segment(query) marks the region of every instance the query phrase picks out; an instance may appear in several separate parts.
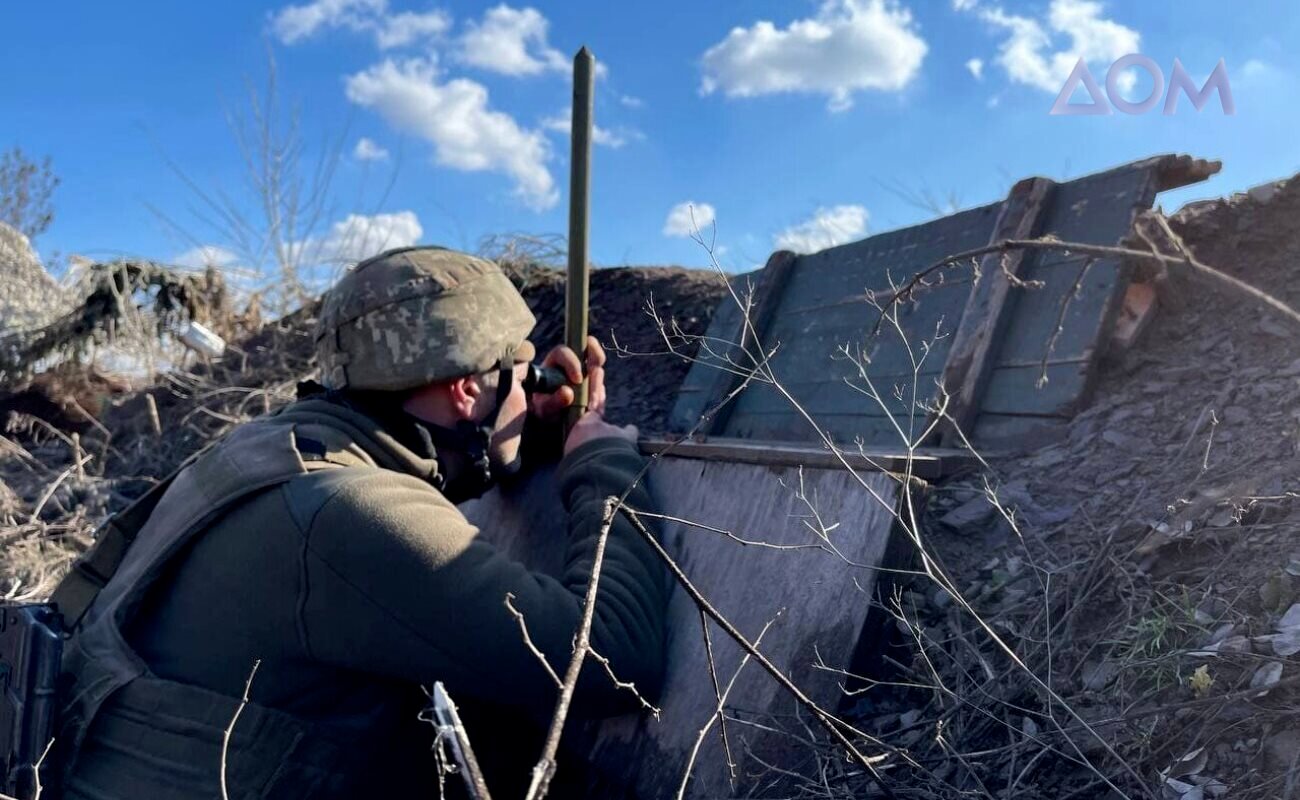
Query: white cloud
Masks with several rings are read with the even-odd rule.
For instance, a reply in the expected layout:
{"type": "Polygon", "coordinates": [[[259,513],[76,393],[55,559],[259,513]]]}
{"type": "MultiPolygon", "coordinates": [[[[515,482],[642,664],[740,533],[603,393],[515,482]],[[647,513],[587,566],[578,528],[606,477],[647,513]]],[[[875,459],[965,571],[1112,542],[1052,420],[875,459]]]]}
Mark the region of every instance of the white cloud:
{"type": "Polygon", "coordinates": [[[972,58],[965,63],[965,65],[968,71],[978,80],[982,80],[983,74],[984,62],[978,58],[972,58]]]}
{"type": "Polygon", "coordinates": [[[357,142],[354,149],[353,154],[356,159],[363,161],[382,161],[387,160],[390,156],[389,151],[368,138],[362,137],[357,142]]]}
{"type": "Polygon", "coordinates": [[[534,209],[554,207],[559,195],[546,163],[551,152],[543,132],[523,129],[510,115],[488,108],[488,90],[479,83],[461,78],[442,81],[435,63],[426,59],[412,59],[397,63],[390,59],[346,78],[346,96],[358,105],[375,110],[393,127],[420,136],[433,145],[435,163],[464,171],[488,171],[506,174],[515,182],[515,194],[534,209]]]}
{"type": "MultiPolygon", "coordinates": [[[[641,140],[645,136],[638,131],[627,129],[610,130],[593,124],[592,135],[592,141],[598,145],[618,149],[622,147],[630,140],[641,140]]],[[[567,137],[571,134],[572,120],[572,110],[566,110],[558,114],[544,118],[541,124],[545,129],[563,134],[567,137]]]]}
{"type": "Polygon", "coordinates": [[[867,230],[868,212],[861,205],[841,205],[830,208],[818,208],[812,218],[787,228],[773,238],[777,249],[791,250],[797,253],[812,253],[860,238],[867,230]]]}
{"type": "Polygon", "coordinates": [[[451,26],[451,17],[444,12],[435,10],[423,13],[405,12],[385,17],[374,31],[377,45],[382,49],[403,47],[423,39],[435,38],[447,32],[451,26]]]}
{"type": "Polygon", "coordinates": [[[359,30],[387,5],[383,0],[316,0],[302,5],[288,6],[273,14],[271,18],[272,30],[284,44],[294,44],[313,35],[322,29],[341,27],[359,30]]]}
{"type": "Polygon", "coordinates": [[[1272,69],[1268,64],[1258,59],[1250,59],[1242,65],[1241,74],[1247,78],[1252,78],[1268,74],[1272,69]]]}
{"type": "Polygon", "coordinates": [[[413,246],[419,243],[424,231],[416,214],[410,210],[369,216],[352,213],[344,219],[333,224],[325,237],[300,243],[304,250],[304,263],[327,263],[356,262],[389,249],[413,246]]]}
{"type": "Polygon", "coordinates": [[[642,108],[644,104],[643,100],[637,97],[630,95],[621,95],[619,98],[619,102],[626,107],[636,109],[642,108]]]}
{"type": "MultiPolygon", "coordinates": [[[[1252,58],[1243,63],[1240,69],[1233,73],[1234,80],[1239,77],[1242,84],[1247,86],[1285,81],[1288,77],[1287,73],[1282,69],[1269,63],[1256,58],[1252,58]]],[[[1206,76],[1202,75],[1195,79],[1199,85],[1204,81],[1206,76]]]]}
{"type": "MultiPolygon", "coordinates": [[[[1052,0],[1045,20],[1006,13],[1001,7],[978,7],[970,0],[957,6],[963,10],[975,9],[981,19],[1007,32],[1007,37],[1000,46],[996,60],[1012,81],[1055,93],[1060,92],[1070,72],[1080,58],[1091,64],[1107,66],[1120,57],[1140,50],[1140,33],[1103,16],[1104,6],[1094,0],[1052,0]],[[1058,40],[1062,38],[1070,40],[1067,46],[1058,40]]],[[[1130,89],[1136,78],[1129,72],[1121,82],[1121,88],[1130,89]]]]}
{"type": "Polygon", "coordinates": [[[706,51],[702,58],[704,75],[700,89],[705,95],[719,90],[731,97],[746,97],[785,92],[829,94],[829,109],[837,112],[851,107],[853,92],[860,90],[898,91],[907,86],[918,73],[928,47],[918,33],[910,12],[894,0],[824,0],[815,17],[793,21],[787,28],[778,28],[770,21],[759,21],[747,28],[734,27],[726,38],[706,51]]]}
{"type": "Polygon", "coordinates": [[[421,40],[439,37],[451,28],[451,18],[446,12],[435,10],[420,13],[412,12],[390,13],[387,0],[314,0],[306,4],[288,6],[271,15],[271,29],[283,43],[292,45],[327,29],[343,29],[372,35],[378,47],[386,49],[406,46],[421,40]]]}
{"type": "Polygon", "coordinates": [[[569,61],[562,53],[550,46],[547,39],[549,23],[540,12],[532,8],[515,9],[503,4],[487,10],[480,22],[470,22],[459,40],[458,59],[466,64],[490,71],[512,76],[534,75],[549,71],[564,72],[569,70],[569,61]]]}
{"type": "Polygon", "coordinates": [[[178,255],[172,260],[174,265],[198,269],[209,267],[221,268],[231,266],[237,263],[238,257],[235,253],[225,248],[214,245],[204,245],[192,248],[178,255]]]}
{"type": "Polygon", "coordinates": [[[663,235],[671,237],[689,237],[694,235],[698,232],[706,232],[716,219],[716,212],[714,207],[707,203],[699,203],[692,201],[687,201],[676,204],[670,211],[666,219],[663,229],[663,235]]]}

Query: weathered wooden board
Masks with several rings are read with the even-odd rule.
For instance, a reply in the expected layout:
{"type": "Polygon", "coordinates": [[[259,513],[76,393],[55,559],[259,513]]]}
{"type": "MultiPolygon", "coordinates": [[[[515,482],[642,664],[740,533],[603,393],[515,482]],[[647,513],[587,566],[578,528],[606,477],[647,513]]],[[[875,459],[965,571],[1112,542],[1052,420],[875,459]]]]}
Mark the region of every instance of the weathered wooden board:
{"type": "MultiPolygon", "coordinates": [[[[875,330],[879,315],[868,298],[886,299],[892,289],[942,258],[1006,239],[1046,235],[1089,244],[1116,245],[1126,236],[1136,215],[1151,207],[1157,192],[1202,180],[1217,171],[1219,165],[1182,156],[1160,156],[1058,184],[1042,179],[1023,180],[1004,201],[782,262],[781,273],[765,280],[766,269],[738,280],[776,288],[764,295],[758,335],[766,347],[776,349],[770,363],[776,378],[842,443],[859,437],[869,446],[901,446],[899,431],[888,417],[913,419],[912,388],[923,402],[935,397],[938,376],[954,396],[949,411],[960,416],[963,429],[1014,431],[1018,415],[1026,435],[1048,418],[1066,418],[1087,403],[1099,360],[1123,302],[1128,279],[1125,265],[1116,258],[1087,259],[1061,251],[1029,251],[1011,255],[1005,264],[1031,287],[1003,279],[1001,256],[983,258],[978,282],[967,266],[943,272],[943,281],[924,287],[896,306],[899,330],[875,330]],[[862,370],[879,385],[901,384],[904,397],[880,408],[843,383],[859,379],[862,370]],[[1049,381],[1026,380],[1037,364],[1039,376],[1046,362],[1049,381]],[[996,424],[979,425],[983,415],[997,415],[996,424]]],[[[684,384],[669,423],[674,431],[688,431],[701,415],[738,384],[733,377],[718,381],[718,368],[729,352],[725,343],[740,341],[741,316],[731,299],[725,299],[708,333],[712,351],[699,356],[684,384]]],[[[817,434],[782,397],[756,383],[750,385],[708,429],[713,435],[814,442],[817,434]]],[[[959,438],[950,434],[939,441],[951,447],[959,438]]],[[[925,427],[910,423],[909,433],[925,427]]]]}
{"type": "MultiPolygon", "coordinates": [[[[1025,435],[1045,427],[1044,417],[1068,418],[1088,403],[1100,356],[1110,336],[1128,284],[1128,266],[1116,258],[1088,259],[1070,256],[1059,251],[1040,251],[1027,258],[1022,278],[1043,283],[1042,288],[1017,290],[1013,299],[1015,309],[997,348],[996,364],[980,404],[980,412],[1024,417],[1020,428],[1025,435]],[[1042,369],[1026,366],[1044,359],[1075,362],[1073,366],[1049,367],[1049,381],[1041,386],[1036,380],[1042,369]]],[[[1159,162],[1139,162],[1058,185],[1042,223],[1042,232],[1067,241],[1115,246],[1128,234],[1136,216],[1151,207],[1164,181],[1159,162]]]]}
{"type": "MultiPolygon", "coordinates": [[[[878,567],[885,553],[900,492],[896,479],[880,473],[854,475],[846,470],[769,466],[666,457],[657,460],[648,478],[664,513],[733,532],[742,538],[778,545],[826,545],[807,525],[812,516],[805,498],[812,500],[837,554],[826,548],[777,549],[740,543],[715,533],[676,524],[665,526],[666,546],[706,597],[751,639],[772,621],[760,650],[815,700],[832,709],[841,697],[836,675],[813,667],[819,655],[827,665],[848,666],[867,616],[878,567]]],[[[683,591],[676,590],[671,601],[668,675],[660,719],[632,716],[605,721],[587,728],[592,762],[606,780],[623,778],[632,794],[646,800],[675,797],[699,733],[716,707],[698,611],[683,591]]],[[[557,571],[563,550],[561,525],[549,537],[534,519],[561,519],[563,514],[548,475],[542,474],[510,493],[497,492],[461,507],[487,538],[536,570],[557,571]]],[[[795,711],[792,702],[769,676],[751,662],[737,680],[727,703],[729,715],[780,726],[795,711]]],[[[699,798],[745,796],[743,782],[733,791],[716,727],[702,741],[687,797],[699,798]]],[[[744,764],[746,749],[760,755],[789,747],[788,739],[733,722],[729,726],[734,756],[744,764]]],[[[743,654],[718,628],[711,635],[720,682],[729,682],[743,654]]]]}
{"type": "Polygon", "coordinates": [[[846,463],[850,469],[905,474],[922,479],[936,479],[972,463],[973,459],[967,450],[930,448],[922,453],[908,453],[903,449],[851,448],[835,454],[822,447],[758,440],[723,438],[708,438],[701,440],[680,441],[663,438],[647,438],[638,443],[644,455],[668,455],[675,458],[753,464],[772,467],[799,466],[818,469],[843,469],[846,463]]]}
{"type": "MultiPolygon", "coordinates": [[[[943,374],[943,384],[952,395],[947,412],[953,427],[945,426],[940,440],[949,447],[958,442],[974,421],[993,367],[994,356],[1014,310],[1011,294],[1030,254],[1018,250],[1005,253],[994,253],[984,256],[979,263],[979,278],[972,287],[964,310],[953,336],[943,374]]],[[[1017,183],[1004,203],[992,236],[993,240],[1026,239],[1038,236],[1043,211],[1055,188],[1055,182],[1042,178],[1031,178],[1017,183]]]]}
{"type": "MultiPolygon", "coordinates": [[[[821,414],[814,417],[818,427],[842,447],[854,447],[856,442],[862,442],[870,446],[903,448],[916,441],[925,427],[925,414],[903,419],[857,413],[821,414]]],[[[806,421],[783,412],[770,414],[747,414],[734,420],[728,427],[727,435],[732,437],[786,441],[810,440],[811,429],[806,421]]]]}

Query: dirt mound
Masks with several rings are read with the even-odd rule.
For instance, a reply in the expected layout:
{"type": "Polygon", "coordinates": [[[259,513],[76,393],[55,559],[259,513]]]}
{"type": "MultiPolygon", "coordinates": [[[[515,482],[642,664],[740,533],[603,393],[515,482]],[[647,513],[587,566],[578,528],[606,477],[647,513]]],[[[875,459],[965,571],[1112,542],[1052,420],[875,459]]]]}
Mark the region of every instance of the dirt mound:
{"type": "MultiPolygon", "coordinates": [[[[619,424],[635,423],[645,431],[664,431],[678,389],[690,365],[683,359],[664,354],[665,346],[658,322],[648,313],[652,307],[665,325],[673,320],[689,334],[703,334],[726,289],[722,278],[717,272],[670,267],[601,268],[592,272],[589,331],[603,342],[610,356],[607,367],[608,417],[619,424]]],[[[563,273],[553,269],[520,278],[522,291],[539,322],[531,337],[541,353],[562,342],[564,330],[565,284],[563,273]]]]}
{"type": "MultiPolygon", "coordinates": [[[[293,400],[298,382],[314,374],[312,333],[318,308],[314,303],[231,344],[225,358],[160,375],[153,384],[136,391],[97,373],[71,364],[0,392],[0,419],[17,446],[31,445],[30,462],[53,466],[72,462],[71,433],[84,437],[85,452],[93,455],[92,474],[139,477],[113,489],[122,501],[144,489],[149,478],[165,475],[191,453],[233,425],[293,400]]],[[[638,424],[645,431],[662,430],[687,364],[676,356],[660,355],[665,350],[658,324],[647,312],[651,301],[664,321],[674,320],[684,331],[703,334],[725,286],[716,272],[667,267],[597,269],[592,273],[590,331],[604,342],[610,354],[608,416],[615,422],[638,424]]],[[[532,338],[543,353],[563,338],[564,274],[556,269],[534,268],[512,274],[540,323],[532,338]]],[[[24,468],[20,474],[0,470],[0,475],[29,504],[37,504],[49,471],[24,468]]],[[[57,495],[44,513],[55,517],[63,507],[57,495]]],[[[21,459],[8,462],[14,469],[31,463],[21,459]]]]}
{"type": "MultiPolygon", "coordinates": [[[[1081,716],[1073,721],[978,631],[949,595],[927,581],[914,581],[903,604],[918,609],[900,658],[946,692],[975,701],[964,712],[942,707],[932,692],[884,693],[870,709],[882,735],[898,728],[899,715],[923,708],[910,727],[925,730],[939,724],[953,752],[980,753],[965,762],[973,775],[1005,789],[1007,769],[1022,770],[1017,797],[1103,796],[1106,784],[1075,757],[1075,746],[1130,796],[1199,797],[1270,798],[1282,796],[1294,773],[1298,748],[1294,718],[1300,629],[1300,452],[1300,327],[1249,297],[1172,265],[1160,311],[1139,346],[1104,367],[1092,406],[1073,421],[1067,438],[1027,454],[992,461],[991,470],[943,485],[933,494],[926,531],[963,595],[1016,652],[1081,716]],[[1004,517],[988,497],[991,488],[1011,517],[1004,517]],[[925,660],[917,659],[916,631],[925,641],[925,660]]],[[[1169,222],[1199,260],[1261,288],[1295,307],[1300,304],[1294,264],[1300,263],[1300,180],[1289,180],[1181,209],[1169,222]]]]}

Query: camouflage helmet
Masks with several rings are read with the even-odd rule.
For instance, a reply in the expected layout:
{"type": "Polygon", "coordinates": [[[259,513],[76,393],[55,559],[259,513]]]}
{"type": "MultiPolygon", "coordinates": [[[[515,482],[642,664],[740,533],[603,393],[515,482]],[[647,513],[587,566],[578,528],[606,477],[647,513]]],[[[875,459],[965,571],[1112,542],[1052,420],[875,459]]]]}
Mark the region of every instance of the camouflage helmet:
{"type": "Polygon", "coordinates": [[[493,369],[508,352],[517,360],[531,360],[534,347],[525,339],[537,321],[515,287],[495,263],[441,247],[410,247],[390,250],[359,263],[326,294],[314,337],[322,384],[331,389],[398,391],[493,369]]]}

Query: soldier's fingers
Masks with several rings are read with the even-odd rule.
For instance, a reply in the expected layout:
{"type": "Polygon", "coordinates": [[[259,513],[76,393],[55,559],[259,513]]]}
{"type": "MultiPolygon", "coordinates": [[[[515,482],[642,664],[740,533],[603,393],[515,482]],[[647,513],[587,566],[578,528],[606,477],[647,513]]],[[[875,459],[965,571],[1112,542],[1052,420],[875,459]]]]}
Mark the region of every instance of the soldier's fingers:
{"type": "Polygon", "coordinates": [[[543,363],[548,366],[555,366],[563,370],[571,383],[579,383],[582,378],[582,366],[576,354],[568,346],[560,345],[551,350],[543,363]]]}
{"type": "Polygon", "coordinates": [[[564,387],[558,391],[549,395],[535,397],[535,414],[544,419],[552,419],[570,405],[574,399],[574,394],[572,388],[564,387]]]}
{"type": "Polygon", "coordinates": [[[597,393],[589,393],[588,402],[588,410],[601,414],[605,413],[605,407],[606,397],[605,392],[601,391],[597,393]]]}
{"type": "Polygon", "coordinates": [[[589,367],[603,366],[606,362],[607,358],[604,348],[594,336],[587,336],[586,361],[589,367]]]}
{"type": "Polygon", "coordinates": [[[603,367],[599,366],[594,366],[589,369],[588,374],[588,383],[589,405],[598,405],[603,408],[604,400],[606,395],[605,386],[605,371],[603,367]]]}

